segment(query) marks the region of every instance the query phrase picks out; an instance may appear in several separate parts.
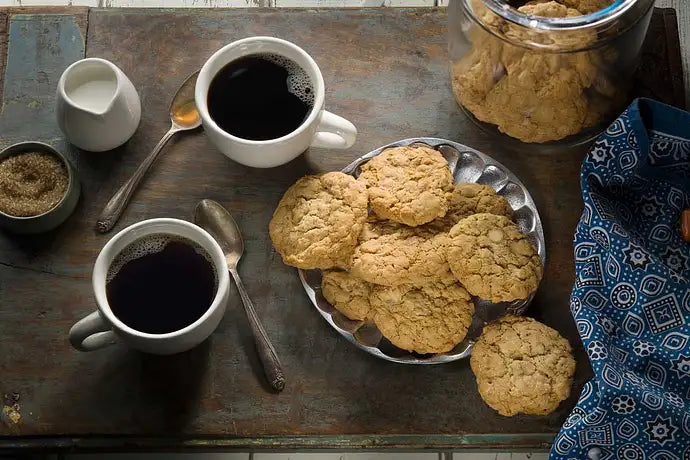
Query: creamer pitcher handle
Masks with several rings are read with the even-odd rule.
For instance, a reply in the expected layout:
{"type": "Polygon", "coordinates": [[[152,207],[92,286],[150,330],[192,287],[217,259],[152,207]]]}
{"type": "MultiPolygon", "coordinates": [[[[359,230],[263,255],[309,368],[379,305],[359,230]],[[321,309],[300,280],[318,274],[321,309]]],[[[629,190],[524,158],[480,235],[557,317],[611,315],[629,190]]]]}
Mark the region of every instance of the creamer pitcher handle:
{"type": "Polygon", "coordinates": [[[109,346],[114,344],[118,341],[117,337],[108,324],[103,319],[99,311],[95,311],[78,321],[69,331],[69,339],[72,346],[79,351],[91,351],[109,346]]]}
{"type": "Polygon", "coordinates": [[[323,112],[314,137],[311,143],[312,147],[343,149],[349,148],[355,143],[357,135],[357,129],[352,123],[344,118],[324,110],[323,112]]]}

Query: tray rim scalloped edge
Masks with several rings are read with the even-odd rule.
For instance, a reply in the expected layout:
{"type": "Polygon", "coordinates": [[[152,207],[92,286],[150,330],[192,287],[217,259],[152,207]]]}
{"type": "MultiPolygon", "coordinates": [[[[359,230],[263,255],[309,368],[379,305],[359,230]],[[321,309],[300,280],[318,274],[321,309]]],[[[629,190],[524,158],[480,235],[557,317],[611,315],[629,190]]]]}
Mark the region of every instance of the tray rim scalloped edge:
{"type": "MultiPolygon", "coordinates": [[[[529,233],[535,233],[540,243],[538,252],[544,267],[546,267],[546,248],[544,234],[540,215],[532,197],[528,190],[515,174],[502,164],[486,154],[460,143],[441,138],[429,137],[421,137],[417,138],[409,138],[394,142],[378,148],[356,159],[340,171],[346,174],[353,175],[357,167],[379,154],[386,149],[420,143],[426,144],[437,150],[442,146],[447,145],[455,149],[461,156],[463,152],[473,153],[484,162],[483,171],[489,166],[493,166],[501,170],[508,179],[503,187],[511,182],[519,186],[524,194],[524,204],[534,212],[534,229],[529,233]]],[[[428,358],[418,358],[412,352],[402,357],[391,356],[384,353],[377,347],[366,345],[357,340],[353,333],[338,326],[335,322],[331,314],[321,309],[318,305],[316,297],[317,291],[307,282],[305,270],[298,269],[299,278],[308,297],[313,306],[330,325],[351,343],[362,350],[382,359],[393,362],[407,364],[423,364],[427,365],[451,362],[471,356],[472,344],[461,352],[453,354],[449,353],[435,354],[428,358]]],[[[533,299],[534,294],[523,302],[523,310],[527,309],[533,299]]],[[[454,178],[457,164],[451,168],[454,178]]]]}

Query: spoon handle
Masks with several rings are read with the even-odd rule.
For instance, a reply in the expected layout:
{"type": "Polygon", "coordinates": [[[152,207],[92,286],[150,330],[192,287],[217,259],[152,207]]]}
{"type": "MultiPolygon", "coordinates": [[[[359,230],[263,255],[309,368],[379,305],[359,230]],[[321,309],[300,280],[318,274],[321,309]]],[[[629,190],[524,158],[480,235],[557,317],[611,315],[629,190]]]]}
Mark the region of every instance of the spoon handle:
{"type": "Polygon", "coordinates": [[[106,205],[97,221],[96,228],[98,232],[103,233],[109,232],[118,220],[132,196],[135,190],[150,167],[159,155],[165,145],[173,135],[180,129],[173,125],[169,131],[165,134],[154,148],[127,182],[117,191],[106,205]]]}
{"type": "Polygon", "coordinates": [[[285,384],[285,379],[280,362],[274,349],[264,329],[259,320],[253,305],[236,270],[229,270],[236,284],[244,306],[255,341],[255,344],[264,369],[265,374],[269,383],[274,390],[279,391],[283,391],[285,384]]]}

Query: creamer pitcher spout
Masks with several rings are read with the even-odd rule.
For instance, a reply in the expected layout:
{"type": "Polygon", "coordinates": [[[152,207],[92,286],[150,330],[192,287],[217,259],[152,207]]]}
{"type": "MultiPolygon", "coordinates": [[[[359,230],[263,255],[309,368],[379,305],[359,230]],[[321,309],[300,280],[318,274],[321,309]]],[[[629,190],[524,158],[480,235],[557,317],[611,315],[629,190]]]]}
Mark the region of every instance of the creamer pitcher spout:
{"type": "Polygon", "coordinates": [[[76,62],[66,69],[58,82],[56,112],[58,124],[68,141],[82,150],[97,152],[111,150],[125,143],[135,132],[140,122],[141,108],[139,97],[132,83],[118,67],[107,60],[96,58],[88,58],[76,62]]]}

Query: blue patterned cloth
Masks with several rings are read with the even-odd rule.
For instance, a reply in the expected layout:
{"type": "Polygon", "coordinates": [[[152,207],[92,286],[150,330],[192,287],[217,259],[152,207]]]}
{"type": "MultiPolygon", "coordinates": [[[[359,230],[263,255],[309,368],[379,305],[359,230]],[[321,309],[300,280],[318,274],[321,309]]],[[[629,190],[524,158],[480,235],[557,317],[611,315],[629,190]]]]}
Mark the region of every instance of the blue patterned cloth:
{"type": "Polygon", "coordinates": [[[690,245],[681,239],[680,212],[690,206],[690,114],[650,100],[641,99],[634,102],[597,140],[583,162],[581,176],[584,210],[576,230],[574,245],[576,276],[570,307],[595,376],[585,386],[577,405],[567,419],[552,448],[551,459],[690,460],[690,281],[690,245]]]}

